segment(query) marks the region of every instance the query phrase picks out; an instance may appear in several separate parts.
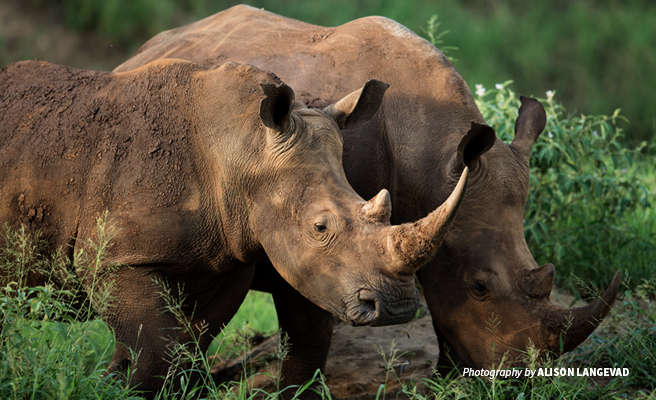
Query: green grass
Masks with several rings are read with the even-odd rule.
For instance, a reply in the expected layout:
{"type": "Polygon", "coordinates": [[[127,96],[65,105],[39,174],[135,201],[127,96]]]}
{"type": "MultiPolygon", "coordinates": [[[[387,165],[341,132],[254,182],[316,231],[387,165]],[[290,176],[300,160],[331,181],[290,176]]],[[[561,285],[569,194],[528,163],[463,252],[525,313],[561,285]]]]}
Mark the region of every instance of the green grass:
{"type": "MultiPolygon", "coordinates": [[[[138,393],[125,389],[115,381],[102,377],[113,348],[112,336],[105,324],[97,319],[81,322],[53,322],[49,320],[55,317],[51,310],[68,307],[58,291],[41,287],[27,290],[22,296],[14,287],[4,287],[2,295],[3,326],[2,337],[3,348],[0,378],[0,396],[7,399],[42,398],[74,399],[79,398],[111,399],[116,398],[136,398],[138,393]]],[[[443,377],[403,382],[403,393],[414,399],[484,398],[503,399],[567,399],[575,397],[581,399],[628,398],[653,397],[656,386],[656,305],[653,301],[656,291],[652,281],[652,286],[644,285],[635,291],[626,291],[623,299],[609,317],[601,332],[597,332],[582,346],[556,361],[536,361],[534,352],[527,351],[531,369],[566,368],[629,368],[630,376],[612,378],[600,384],[588,378],[575,376],[555,377],[537,376],[531,379],[490,380],[482,377],[443,377]]],[[[245,399],[253,397],[244,391],[245,381],[216,387],[211,385],[207,398],[216,399],[232,398],[245,399]]],[[[402,355],[395,352],[392,343],[389,352],[381,348],[381,362],[389,367],[385,382],[396,379],[393,365],[402,355]]],[[[159,398],[191,398],[198,394],[195,388],[187,388],[186,395],[163,391],[159,398]]],[[[262,301],[257,295],[247,298],[245,309],[262,301]]],[[[382,387],[378,398],[395,398],[395,393],[385,393],[382,387]]],[[[249,318],[242,310],[242,317],[249,318]]]]}
{"type": "Polygon", "coordinates": [[[9,285],[0,289],[0,309],[2,313],[2,350],[0,358],[0,398],[9,399],[50,398],[57,399],[84,398],[88,396],[104,398],[127,398],[129,394],[116,381],[101,377],[109,364],[114,347],[111,333],[103,322],[95,320],[80,322],[70,319],[70,292],[60,291],[48,286],[22,289],[9,285]]]}

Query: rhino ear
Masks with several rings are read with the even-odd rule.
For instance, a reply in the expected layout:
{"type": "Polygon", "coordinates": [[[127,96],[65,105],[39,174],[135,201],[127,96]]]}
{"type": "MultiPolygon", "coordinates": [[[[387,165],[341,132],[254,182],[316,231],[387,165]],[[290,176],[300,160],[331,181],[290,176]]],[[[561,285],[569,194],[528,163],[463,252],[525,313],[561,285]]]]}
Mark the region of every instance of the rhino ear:
{"type": "Polygon", "coordinates": [[[293,91],[290,87],[283,83],[279,86],[272,84],[262,84],[261,87],[266,97],[261,101],[260,108],[260,117],[265,126],[280,132],[286,132],[290,124],[291,118],[291,114],[294,104],[295,95],[293,91]]]}
{"type": "Polygon", "coordinates": [[[518,117],[515,124],[515,137],[511,144],[511,148],[517,153],[528,159],[533,146],[538,137],[543,130],[546,124],[546,114],[544,109],[540,102],[532,98],[520,96],[521,105],[518,113],[518,117]]]}
{"type": "Polygon", "coordinates": [[[365,124],[371,120],[381,106],[384,94],[390,85],[375,79],[373,79],[366,82],[362,88],[348,95],[334,104],[325,108],[324,112],[331,116],[337,123],[340,129],[348,129],[357,127],[365,124]]]}
{"type": "Polygon", "coordinates": [[[480,124],[472,120],[470,129],[460,142],[457,149],[458,169],[461,170],[466,166],[473,170],[479,158],[493,146],[496,140],[495,132],[493,128],[485,124],[480,124]]]}

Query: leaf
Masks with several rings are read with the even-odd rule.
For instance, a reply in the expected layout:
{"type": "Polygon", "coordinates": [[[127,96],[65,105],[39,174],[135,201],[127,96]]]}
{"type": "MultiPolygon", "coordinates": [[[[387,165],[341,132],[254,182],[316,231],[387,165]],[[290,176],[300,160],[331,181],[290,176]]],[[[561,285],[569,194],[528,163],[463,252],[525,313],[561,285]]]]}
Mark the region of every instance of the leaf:
{"type": "Polygon", "coordinates": [[[601,183],[597,181],[594,185],[594,195],[597,196],[601,196],[602,192],[602,187],[601,183]]]}

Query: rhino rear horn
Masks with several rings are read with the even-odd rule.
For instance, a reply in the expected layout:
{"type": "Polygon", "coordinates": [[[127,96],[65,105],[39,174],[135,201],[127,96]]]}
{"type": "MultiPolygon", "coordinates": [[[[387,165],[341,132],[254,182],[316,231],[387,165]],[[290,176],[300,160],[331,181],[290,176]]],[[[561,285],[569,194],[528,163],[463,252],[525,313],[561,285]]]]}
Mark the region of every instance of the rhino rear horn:
{"type": "Polygon", "coordinates": [[[369,222],[375,222],[386,223],[390,222],[391,216],[391,201],[389,192],[385,189],[382,189],[374,198],[362,204],[361,212],[363,219],[369,222]]]}
{"type": "Polygon", "coordinates": [[[291,119],[291,114],[294,104],[295,95],[292,89],[284,83],[279,86],[272,84],[262,84],[261,87],[266,97],[261,101],[260,108],[260,117],[264,125],[279,132],[286,132],[289,127],[291,119]]]}
{"type": "Polygon", "coordinates": [[[534,99],[520,96],[521,105],[518,112],[518,117],[515,124],[515,136],[510,146],[519,154],[528,159],[530,155],[533,146],[538,137],[544,129],[546,125],[546,113],[541,103],[534,99]]]}
{"type": "Polygon", "coordinates": [[[523,277],[518,280],[518,285],[530,298],[548,298],[551,293],[553,286],[555,271],[553,264],[545,264],[540,267],[528,271],[523,277]]]}
{"type": "Polygon", "coordinates": [[[371,79],[360,89],[348,95],[336,103],[325,108],[324,112],[331,116],[337,123],[340,129],[351,129],[365,124],[371,120],[381,106],[385,91],[389,88],[389,84],[375,79],[371,79]]]}

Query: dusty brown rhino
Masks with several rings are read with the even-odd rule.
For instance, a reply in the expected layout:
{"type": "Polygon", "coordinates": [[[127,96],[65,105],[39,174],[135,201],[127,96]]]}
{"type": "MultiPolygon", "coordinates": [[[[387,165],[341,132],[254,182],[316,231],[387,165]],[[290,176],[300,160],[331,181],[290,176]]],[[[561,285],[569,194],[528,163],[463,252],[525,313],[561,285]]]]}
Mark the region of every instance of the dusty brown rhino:
{"type": "MultiPolygon", "coordinates": [[[[344,131],[344,167],[350,183],[364,197],[371,196],[384,187],[389,189],[394,207],[392,221],[398,223],[415,220],[444,201],[466,164],[471,171],[463,205],[435,258],[421,270],[421,280],[442,350],[441,365],[449,364],[448,354],[471,367],[490,367],[508,351],[510,363],[532,341],[541,350],[558,354],[573,349],[595,329],[614,303],[620,280],[619,272],[601,298],[586,307],[568,310],[554,306],[549,300],[555,270],[552,264],[536,265],[523,236],[523,209],[529,189],[529,158],[532,147],[545,125],[545,111],[539,102],[524,97],[517,120],[514,140],[509,146],[498,139],[482,117],[464,80],[439,50],[398,23],[382,17],[362,18],[334,28],[312,25],[246,6],[237,6],[193,24],[158,34],[115,70],[126,71],[162,57],[177,57],[211,65],[229,59],[270,69],[294,86],[307,105],[321,108],[351,91],[373,76],[392,84],[372,124],[344,131]],[[469,141],[468,147],[459,147],[462,139],[469,141]]],[[[312,305],[277,287],[273,290],[282,329],[291,334],[292,352],[283,373],[297,380],[308,377],[307,371],[323,365],[332,327],[328,313],[310,312],[312,305]]],[[[259,266],[258,274],[267,272],[259,266]]]]}
{"type": "MultiPolygon", "coordinates": [[[[378,109],[388,84],[373,80],[321,111],[294,102],[294,91],[271,74],[250,66],[231,63],[206,68],[188,61],[161,60],[127,73],[85,71],[38,61],[16,63],[0,70],[0,224],[41,230],[51,249],[61,248],[70,258],[95,237],[96,217],[106,211],[118,230],[101,268],[115,269],[114,300],[103,317],[115,332],[117,343],[110,370],[122,372],[132,363],[132,384],[148,391],[157,390],[166,371],[170,343],[189,343],[189,334],[177,329],[176,318],[165,307],[158,280],[184,292],[184,309],[194,329],[208,325],[198,344],[203,351],[236,311],[248,291],[255,272],[255,262],[268,259],[285,281],[313,302],[356,326],[407,322],[419,306],[413,272],[434,255],[457,208],[466,182],[466,172],[449,200],[416,223],[390,226],[390,196],[385,189],[366,202],[348,185],[342,166],[342,138],[339,129],[365,124],[378,109]],[[133,363],[131,349],[139,358],[133,363]]],[[[90,286],[92,270],[77,270],[83,285],[90,286]]]]}

